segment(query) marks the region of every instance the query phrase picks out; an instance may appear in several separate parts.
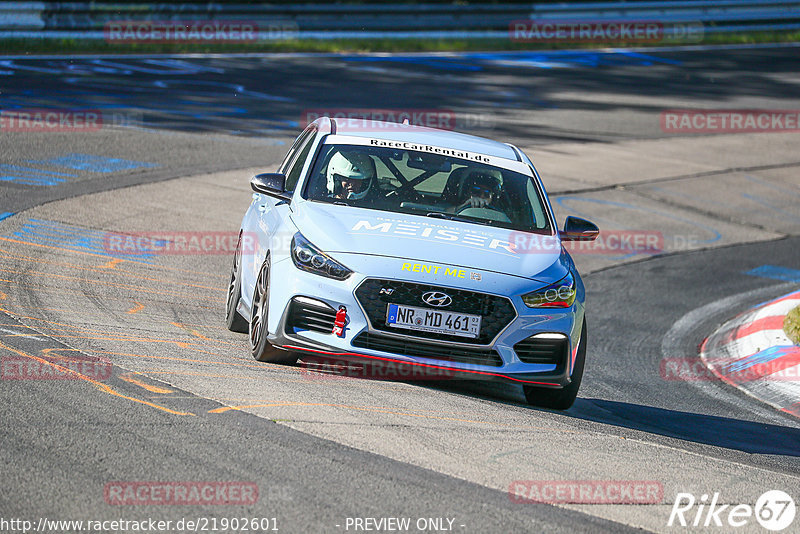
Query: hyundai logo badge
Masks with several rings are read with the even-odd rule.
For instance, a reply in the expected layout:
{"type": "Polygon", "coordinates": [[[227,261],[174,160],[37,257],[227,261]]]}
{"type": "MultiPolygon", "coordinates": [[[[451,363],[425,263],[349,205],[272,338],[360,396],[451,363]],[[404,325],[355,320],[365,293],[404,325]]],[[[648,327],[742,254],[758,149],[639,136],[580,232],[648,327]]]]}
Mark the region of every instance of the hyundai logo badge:
{"type": "Polygon", "coordinates": [[[422,297],[423,302],[431,306],[438,307],[446,307],[452,303],[452,298],[448,295],[442,292],[438,291],[431,291],[423,294],[422,297]]]}

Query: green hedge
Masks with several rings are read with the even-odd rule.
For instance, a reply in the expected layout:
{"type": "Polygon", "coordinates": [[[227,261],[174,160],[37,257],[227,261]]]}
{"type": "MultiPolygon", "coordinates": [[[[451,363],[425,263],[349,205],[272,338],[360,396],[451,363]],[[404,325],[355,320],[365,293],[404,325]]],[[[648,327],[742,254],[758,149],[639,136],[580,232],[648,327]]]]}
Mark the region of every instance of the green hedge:
{"type": "Polygon", "coordinates": [[[783,329],[787,336],[796,344],[800,344],[800,305],[789,312],[784,319],[783,329]]]}

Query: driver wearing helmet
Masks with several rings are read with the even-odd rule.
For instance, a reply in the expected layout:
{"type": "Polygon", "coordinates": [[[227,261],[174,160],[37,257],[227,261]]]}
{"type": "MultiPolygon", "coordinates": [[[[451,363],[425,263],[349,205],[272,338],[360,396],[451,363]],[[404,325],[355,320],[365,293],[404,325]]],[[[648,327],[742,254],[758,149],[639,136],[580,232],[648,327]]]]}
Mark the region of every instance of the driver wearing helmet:
{"type": "Polygon", "coordinates": [[[460,215],[502,222],[512,222],[502,206],[503,202],[501,183],[499,179],[488,171],[480,170],[473,170],[464,181],[462,189],[462,198],[467,198],[464,202],[454,207],[453,212],[460,215]]]}
{"type": "Polygon", "coordinates": [[[471,172],[463,183],[462,194],[467,198],[462,204],[456,207],[456,211],[460,211],[466,208],[492,208],[497,209],[495,205],[500,195],[500,181],[489,173],[484,171],[477,170],[471,172]]]}
{"type": "Polygon", "coordinates": [[[355,152],[338,152],[331,158],[327,170],[327,185],[328,197],[345,200],[373,200],[372,196],[376,190],[374,186],[376,174],[375,162],[366,154],[355,152]]]}

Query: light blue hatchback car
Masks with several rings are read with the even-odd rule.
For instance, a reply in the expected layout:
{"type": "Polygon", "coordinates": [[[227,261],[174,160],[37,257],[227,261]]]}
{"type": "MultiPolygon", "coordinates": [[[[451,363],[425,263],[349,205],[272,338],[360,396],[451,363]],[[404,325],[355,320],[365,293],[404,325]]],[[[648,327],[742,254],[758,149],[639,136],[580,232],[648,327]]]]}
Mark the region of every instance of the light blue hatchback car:
{"type": "Polygon", "coordinates": [[[585,291],[572,259],[560,244],[566,240],[594,240],[599,228],[587,221],[569,216],[560,232],[541,181],[530,159],[512,145],[458,133],[396,123],[370,122],[368,126],[324,117],[310,124],[299,136],[276,173],[259,174],[252,179],[253,200],[243,219],[228,292],[226,318],[229,329],[248,334],[254,359],[266,362],[296,362],[298,358],[330,358],[349,362],[391,365],[413,370],[407,377],[432,376],[473,380],[492,380],[520,384],[530,404],[555,409],[568,409],[575,400],[583,374],[587,339],[584,309],[585,291]]]}

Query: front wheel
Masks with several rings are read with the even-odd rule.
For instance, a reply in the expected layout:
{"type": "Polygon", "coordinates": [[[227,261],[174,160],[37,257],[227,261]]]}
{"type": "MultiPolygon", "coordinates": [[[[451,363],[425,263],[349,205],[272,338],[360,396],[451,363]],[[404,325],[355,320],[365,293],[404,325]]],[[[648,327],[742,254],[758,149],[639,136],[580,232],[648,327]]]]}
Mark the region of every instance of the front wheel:
{"type": "Polygon", "coordinates": [[[229,330],[240,333],[248,333],[248,322],[238,313],[237,309],[241,296],[241,278],[242,266],[241,262],[242,254],[241,248],[242,244],[242,240],[240,235],[235,252],[226,302],[226,325],[229,330]]]}
{"type": "Polygon", "coordinates": [[[255,285],[249,329],[250,344],[253,357],[259,362],[284,363],[296,363],[297,358],[294,353],[273,347],[268,341],[268,323],[269,301],[270,272],[271,262],[268,254],[259,272],[255,285]]]}
{"type": "Polygon", "coordinates": [[[572,406],[576,398],[582,379],[585,363],[587,336],[586,320],[584,318],[580,340],[570,384],[563,388],[559,389],[554,389],[531,386],[523,386],[524,393],[528,404],[539,407],[557,410],[566,410],[572,406]]]}

